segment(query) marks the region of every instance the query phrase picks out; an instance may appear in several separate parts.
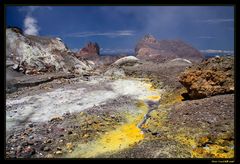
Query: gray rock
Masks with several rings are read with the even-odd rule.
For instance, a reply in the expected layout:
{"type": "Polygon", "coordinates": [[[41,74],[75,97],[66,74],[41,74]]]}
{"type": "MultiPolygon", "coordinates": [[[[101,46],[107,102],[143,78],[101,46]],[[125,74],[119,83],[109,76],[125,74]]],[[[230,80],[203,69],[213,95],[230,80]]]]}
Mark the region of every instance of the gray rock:
{"type": "Polygon", "coordinates": [[[115,77],[118,78],[122,78],[126,76],[124,69],[124,67],[130,67],[135,66],[139,64],[139,59],[135,58],[137,57],[131,56],[126,56],[128,57],[124,57],[119,59],[113,63],[110,67],[104,74],[104,75],[109,76],[115,77]]]}
{"type": "Polygon", "coordinates": [[[22,71],[25,70],[25,74],[35,74],[41,72],[52,72],[56,71],[73,72],[71,73],[77,72],[80,74],[88,70],[92,69],[87,61],[81,61],[75,57],[73,53],[69,50],[63,42],[57,38],[44,37],[38,36],[25,35],[17,32],[12,28],[7,28],[6,33],[6,55],[8,66],[13,65],[12,69],[17,70],[22,67],[22,71]]]}
{"type": "Polygon", "coordinates": [[[51,149],[50,148],[46,146],[46,147],[43,148],[43,151],[50,151],[51,149]]]}
{"type": "Polygon", "coordinates": [[[133,56],[126,56],[128,57],[124,57],[119,59],[112,64],[112,66],[116,67],[117,66],[121,67],[122,66],[132,66],[136,65],[139,61],[139,59],[133,56]]]}

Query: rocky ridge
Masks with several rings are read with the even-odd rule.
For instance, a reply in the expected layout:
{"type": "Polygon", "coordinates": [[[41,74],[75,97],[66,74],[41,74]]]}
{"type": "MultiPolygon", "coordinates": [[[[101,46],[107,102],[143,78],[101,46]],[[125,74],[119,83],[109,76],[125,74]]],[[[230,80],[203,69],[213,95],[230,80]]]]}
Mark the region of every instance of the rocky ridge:
{"type": "Polygon", "coordinates": [[[53,38],[37,36],[25,35],[13,28],[7,28],[6,31],[6,64],[7,68],[16,70],[25,74],[35,74],[43,72],[59,72],[59,71],[76,73],[81,74],[86,71],[92,69],[90,64],[86,61],[82,61],[78,60],[62,41],[60,38],[53,38]]]}
{"type": "Polygon", "coordinates": [[[158,41],[156,38],[151,35],[147,35],[137,43],[135,50],[136,56],[137,58],[149,61],[158,62],[163,62],[169,60],[171,60],[177,58],[184,58],[194,62],[199,62],[203,59],[203,55],[196,49],[191,46],[180,40],[162,40],[158,41]]]}
{"type": "Polygon", "coordinates": [[[85,59],[94,60],[94,59],[99,57],[100,53],[100,48],[98,44],[96,43],[89,42],[84,48],[80,49],[81,50],[74,55],[79,59],[85,59]]]}

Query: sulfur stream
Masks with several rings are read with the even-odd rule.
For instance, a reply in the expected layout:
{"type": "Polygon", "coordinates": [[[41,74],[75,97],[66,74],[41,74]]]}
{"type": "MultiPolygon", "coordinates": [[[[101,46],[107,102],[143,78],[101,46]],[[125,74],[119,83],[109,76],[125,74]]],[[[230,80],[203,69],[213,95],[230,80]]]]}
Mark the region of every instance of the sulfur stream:
{"type": "Polygon", "coordinates": [[[147,117],[145,116],[153,109],[149,103],[150,102],[154,104],[158,104],[160,97],[160,90],[154,89],[150,83],[144,82],[143,87],[149,92],[145,95],[138,98],[138,102],[136,104],[136,110],[138,111],[132,112],[125,112],[124,115],[127,121],[113,130],[101,135],[101,137],[96,140],[86,143],[82,144],[78,144],[74,151],[66,155],[66,157],[74,158],[92,158],[100,156],[103,154],[111,154],[130,147],[140,142],[144,139],[144,134],[141,128],[141,124],[146,121],[147,117]]]}

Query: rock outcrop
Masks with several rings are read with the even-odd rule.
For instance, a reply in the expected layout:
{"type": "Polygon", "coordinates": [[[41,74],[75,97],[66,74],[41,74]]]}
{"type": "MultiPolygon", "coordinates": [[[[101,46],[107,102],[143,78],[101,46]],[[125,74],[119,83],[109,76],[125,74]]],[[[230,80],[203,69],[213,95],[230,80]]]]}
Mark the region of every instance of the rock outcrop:
{"type": "Polygon", "coordinates": [[[100,48],[98,44],[96,43],[89,42],[87,45],[74,55],[79,59],[87,59],[94,60],[94,59],[99,57],[100,53],[100,48]]]}
{"type": "Polygon", "coordinates": [[[188,94],[191,99],[196,99],[213,96],[214,95],[232,93],[234,92],[234,58],[232,57],[216,57],[214,58],[210,58],[197,65],[194,65],[185,70],[179,77],[179,79],[180,83],[184,85],[188,91],[188,94]]]}
{"type": "Polygon", "coordinates": [[[110,67],[105,73],[105,75],[109,76],[118,77],[125,77],[126,75],[124,70],[124,66],[125,67],[131,66],[129,67],[135,66],[139,64],[139,59],[133,56],[126,56],[128,57],[124,57],[119,59],[113,63],[110,67]]]}
{"type": "Polygon", "coordinates": [[[144,60],[156,62],[163,62],[169,60],[171,60],[177,58],[182,58],[187,59],[193,62],[200,62],[203,58],[203,54],[202,56],[201,52],[189,45],[180,40],[163,40],[159,41],[152,36],[151,35],[147,35],[141,40],[140,40],[136,46],[135,50],[136,56],[137,57],[144,60]]]}
{"type": "Polygon", "coordinates": [[[60,38],[53,38],[37,36],[26,35],[22,34],[21,30],[14,28],[8,28],[6,31],[6,64],[7,68],[13,69],[17,71],[23,72],[26,74],[37,74],[43,72],[52,72],[59,71],[77,73],[82,73],[87,70],[92,70],[91,66],[89,65],[87,61],[81,61],[76,58],[71,51],[69,51],[65,44],[61,40],[60,38]]]}
{"type": "Polygon", "coordinates": [[[180,58],[176,58],[167,62],[169,63],[167,64],[187,64],[191,65],[192,63],[192,62],[186,59],[180,58]]]}
{"type": "Polygon", "coordinates": [[[119,66],[117,67],[126,66],[132,66],[136,65],[139,61],[139,59],[133,56],[126,56],[128,57],[124,57],[119,59],[112,64],[114,66],[119,66]]]}

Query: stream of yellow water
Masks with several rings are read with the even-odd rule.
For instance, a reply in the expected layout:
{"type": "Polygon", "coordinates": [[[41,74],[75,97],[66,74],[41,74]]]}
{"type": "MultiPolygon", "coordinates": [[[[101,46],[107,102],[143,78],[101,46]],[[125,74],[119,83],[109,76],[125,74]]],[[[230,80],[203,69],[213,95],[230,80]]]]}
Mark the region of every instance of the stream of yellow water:
{"type": "MultiPolygon", "coordinates": [[[[101,137],[95,141],[84,144],[79,144],[72,153],[68,154],[67,157],[89,158],[93,158],[102,154],[109,153],[113,153],[129,147],[140,142],[140,141],[144,139],[144,135],[143,133],[137,126],[142,119],[143,121],[144,116],[148,111],[149,110],[147,105],[145,104],[143,100],[139,100],[139,101],[136,105],[136,109],[140,111],[134,114],[127,113],[125,116],[127,120],[126,123],[123,124],[118,127],[114,130],[101,135],[101,137]]],[[[152,95],[144,97],[144,101],[145,100],[159,101],[160,97],[160,95],[152,95]]],[[[150,87],[151,85],[150,84],[146,84],[146,88],[147,88],[152,91],[154,91],[155,90],[150,87]]]]}

